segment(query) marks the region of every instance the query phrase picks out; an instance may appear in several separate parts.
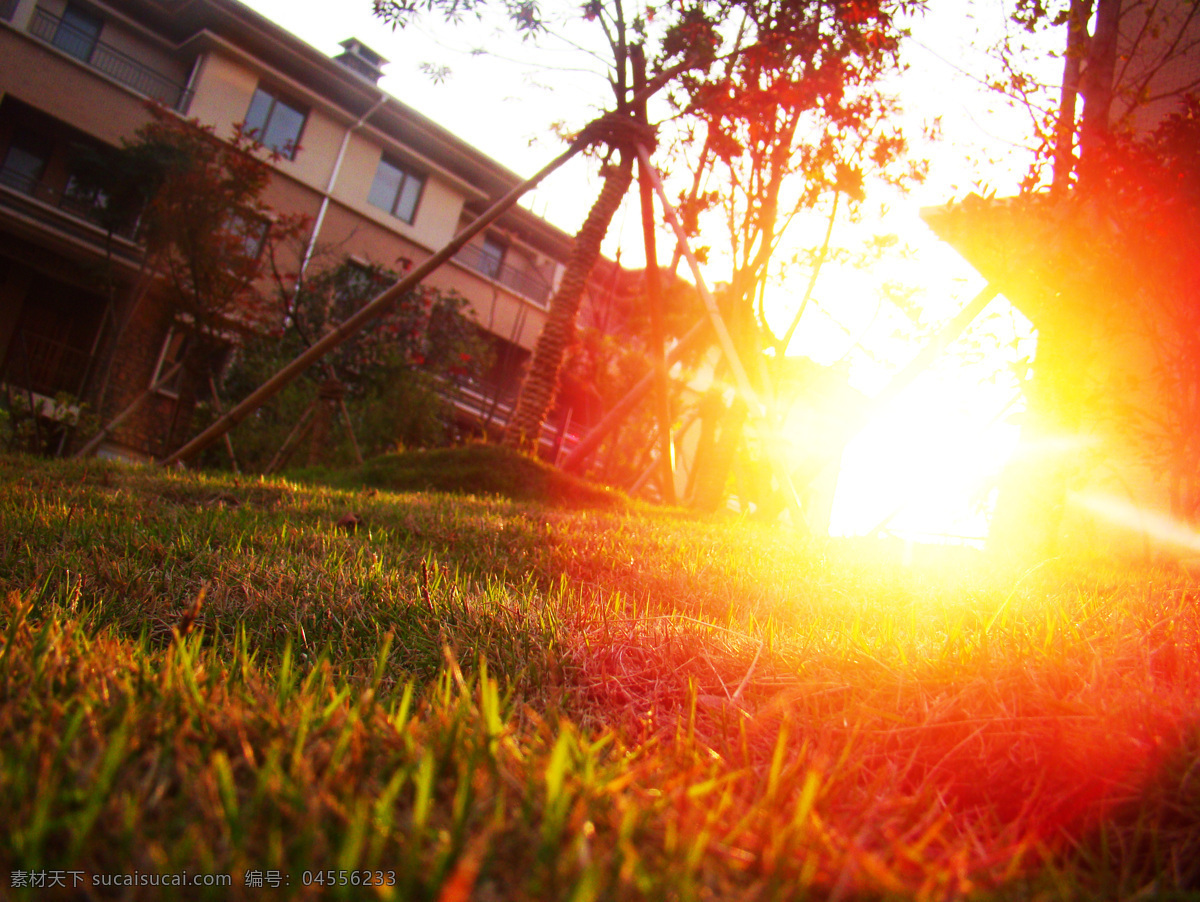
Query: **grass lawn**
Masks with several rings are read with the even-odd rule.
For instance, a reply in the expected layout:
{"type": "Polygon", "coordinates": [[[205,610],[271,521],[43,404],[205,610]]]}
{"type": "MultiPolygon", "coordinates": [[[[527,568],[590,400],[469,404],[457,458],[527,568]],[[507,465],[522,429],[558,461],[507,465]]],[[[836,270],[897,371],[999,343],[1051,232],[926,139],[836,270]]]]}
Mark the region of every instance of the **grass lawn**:
{"type": "Polygon", "coordinates": [[[1128,571],[1100,562],[1052,562],[1011,572],[966,554],[899,567],[858,546],[804,543],[788,531],[649,508],[575,489],[538,501],[403,492],[380,464],[347,487],[0,458],[0,898],[385,898],[427,900],[793,899],[1200,898],[1200,584],[1180,569],[1128,571]],[[101,885],[105,882],[180,880],[230,879],[224,888],[101,885]]]}

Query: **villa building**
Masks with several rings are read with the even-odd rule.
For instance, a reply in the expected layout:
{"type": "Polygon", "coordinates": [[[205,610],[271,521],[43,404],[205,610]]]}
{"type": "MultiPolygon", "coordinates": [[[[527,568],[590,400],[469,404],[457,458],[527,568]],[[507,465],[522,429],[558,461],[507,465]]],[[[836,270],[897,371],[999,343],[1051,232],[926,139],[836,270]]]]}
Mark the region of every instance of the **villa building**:
{"type": "MultiPolygon", "coordinates": [[[[98,225],[94,206],[73,183],[73,160],[80,145],[118,146],[151,119],[147,100],[211,127],[225,139],[242,123],[278,154],[264,200],[280,214],[304,214],[312,227],[306,245],[397,270],[433,255],[466,223],[523,179],[379,88],[378,83],[385,60],[357,40],[345,40],[343,53],[332,60],[235,0],[0,0],[0,383],[40,406],[63,394],[94,403],[99,361],[109,354],[119,360],[98,415],[105,422],[155,385],[148,400],[114,432],[101,452],[140,458],[160,457],[189,436],[189,390],[159,382],[179,350],[171,310],[150,302],[139,305],[136,319],[116,336],[114,306],[137,282],[142,253],[134,233],[110,235],[98,225]]],[[[427,281],[465,296],[495,352],[496,365],[486,381],[458,395],[460,413],[504,411],[546,317],[548,302],[570,248],[571,237],[523,208],[514,207],[427,281]]]]}

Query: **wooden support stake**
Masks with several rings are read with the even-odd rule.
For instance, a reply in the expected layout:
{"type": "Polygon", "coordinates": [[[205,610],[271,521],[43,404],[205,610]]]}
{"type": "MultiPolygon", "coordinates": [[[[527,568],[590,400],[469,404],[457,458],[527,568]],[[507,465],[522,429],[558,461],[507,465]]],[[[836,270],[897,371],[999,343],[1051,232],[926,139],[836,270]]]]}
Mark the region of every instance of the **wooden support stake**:
{"type": "Polygon", "coordinates": [[[342,412],[357,464],[361,466],[364,461],[360,448],[357,442],[352,420],[350,413],[345,403],[344,398],[339,398],[339,405],[342,412]]]}
{"type": "MultiPolygon", "coordinates": [[[[604,439],[654,387],[657,373],[653,370],[641,378],[612,408],[563,460],[561,468],[569,472],[581,470],[586,459],[600,444],[604,439]]],[[[668,369],[708,333],[708,322],[702,319],[688,331],[665,356],[665,364],[668,369]]]]}
{"type": "MultiPolygon", "coordinates": [[[[241,473],[231,438],[227,432],[223,437],[224,443],[230,458],[233,470],[236,475],[241,473]]],[[[212,399],[213,399],[214,408],[219,416],[224,414],[224,408],[217,391],[215,381],[211,375],[208,380],[212,399]]]]}
{"type": "MultiPolygon", "coordinates": [[[[846,431],[841,447],[843,448],[901,393],[919,377],[944,351],[954,340],[958,338],[1000,292],[1000,285],[990,282],[951,320],[926,345],[877,395],[870,399],[846,431]]],[[[810,484],[820,477],[826,469],[840,455],[834,454],[828,456],[813,469],[810,484]]]]}
{"type": "MultiPolygon", "coordinates": [[[[650,311],[650,347],[656,374],[656,411],[659,427],[659,437],[662,491],[662,500],[671,507],[676,504],[674,448],[671,439],[672,420],[670,407],[669,378],[665,362],[665,332],[663,320],[663,301],[656,246],[653,192],[648,156],[639,149],[639,189],[645,260],[645,283],[650,311]]],[[[634,43],[630,49],[635,91],[640,91],[646,85],[646,62],[642,45],[634,43]]],[[[644,100],[635,105],[634,111],[638,121],[648,126],[647,106],[644,100]]]]}
{"type": "Polygon", "coordinates": [[[295,449],[308,433],[312,419],[316,412],[317,408],[322,402],[318,397],[305,410],[265,470],[265,475],[270,475],[287,464],[295,449]]]}

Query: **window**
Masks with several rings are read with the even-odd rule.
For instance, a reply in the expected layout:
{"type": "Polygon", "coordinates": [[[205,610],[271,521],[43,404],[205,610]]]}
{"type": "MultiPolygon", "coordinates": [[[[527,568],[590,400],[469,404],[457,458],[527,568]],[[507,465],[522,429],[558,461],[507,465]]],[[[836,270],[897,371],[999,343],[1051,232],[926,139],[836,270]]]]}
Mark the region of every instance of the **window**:
{"type": "Polygon", "coordinates": [[[227,231],[238,243],[238,248],[248,261],[257,261],[262,255],[270,228],[270,224],[268,220],[255,217],[233,214],[227,219],[226,226],[227,231]]]}
{"type": "Polygon", "coordinates": [[[68,3],[51,41],[54,46],[85,62],[89,60],[96,46],[103,24],[103,19],[79,7],[72,3],[68,3]]]}
{"type": "Polygon", "coordinates": [[[502,268],[505,255],[507,251],[507,246],[501,242],[491,237],[486,237],[483,243],[479,271],[491,278],[497,278],[502,268]]]}
{"type": "Polygon", "coordinates": [[[265,147],[290,159],[294,158],[299,146],[298,142],[306,119],[306,113],[281,99],[259,86],[254,95],[244,121],[245,133],[257,140],[265,147]]]}
{"type": "Polygon", "coordinates": [[[38,142],[17,137],[9,147],[0,166],[0,183],[28,194],[33,194],[43,174],[49,155],[45,147],[40,146],[38,142]]]}
{"type": "Polygon", "coordinates": [[[413,222],[425,179],[411,170],[384,157],[380,162],[368,196],[368,201],[373,205],[408,223],[413,222]]]}

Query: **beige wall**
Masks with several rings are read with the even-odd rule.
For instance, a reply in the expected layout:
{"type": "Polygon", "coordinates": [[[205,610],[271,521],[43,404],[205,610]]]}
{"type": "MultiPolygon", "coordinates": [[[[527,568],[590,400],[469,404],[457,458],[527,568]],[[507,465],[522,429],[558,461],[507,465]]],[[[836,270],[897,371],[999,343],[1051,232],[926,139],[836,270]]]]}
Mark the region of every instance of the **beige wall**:
{"type": "MultiPolygon", "coordinates": [[[[216,52],[208,52],[204,56],[193,85],[194,95],[188,114],[214,127],[220,137],[231,138],[236,124],[243,122],[255,92],[261,82],[266,89],[293,103],[306,107],[304,97],[288,91],[288,85],[277,83],[235,60],[216,52]]],[[[327,185],[343,130],[320,111],[309,109],[299,140],[299,148],[293,160],[282,158],[274,163],[280,171],[300,181],[322,190],[327,185]]]]}
{"type": "MultiPolygon", "coordinates": [[[[356,132],[351,134],[332,193],[333,198],[368,219],[428,249],[438,249],[452,238],[465,200],[464,195],[435,174],[429,173],[414,222],[409,224],[368,203],[367,197],[383,151],[369,136],[356,132]]],[[[260,80],[258,74],[243,64],[218,53],[209,53],[205,58],[195,84],[195,96],[189,114],[215,126],[222,136],[231,136],[234,124],[243,119],[260,80]]],[[[310,107],[295,160],[279,160],[276,165],[280,172],[322,193],[327,187],[342,143],[352,123],[335,118],[319,107],[310,107]]],[[[276,85],[267,77],[261,82],[288,97],[286,85],[276,85]]],[[[427,171],[418,163],[413,163],[419,171],[427,171]]]]}
{"type": "Polygon", "coordinates": [[[84,65],[39,43],[33,39],[8,29],[0,29],[0,84],[4,84],[7,93],[111,144],[117,145],[149,120],[141,96],[101,78],[84,65]]]}
{"type": "Polygon", "coordinates": [[[370,204],[366,201],[384,150],[368,136],[356,131],[351,136],[333,194],[336,199],[387,229],[393,230],[424,247],[435,250],[443,246],[453,237],[465,198],[461,192],[448,185],[417,162],[400,159],[427,177],[413,223],[409,224],[370,204]]]}
{"type": "MultiPolygon", "coordinates": [[[[467,268],[451,261],[429,276],[428,283],[442,289],[456,291],[467,298],[480,325],[502,337],[530,349],[545,322],[545,312],[526,300],[498,286],[467,268]]],[[[384,228],[365,220],[354,211],[335,203],[328,208],[319,244],[330,259],[350,255],[394,269],[400,267],[399,258],[406,257],[417,264],[431,256],[425,249],[384,228]]],[[[315,267],[323,264],[318,258],[315,267]]]]}

